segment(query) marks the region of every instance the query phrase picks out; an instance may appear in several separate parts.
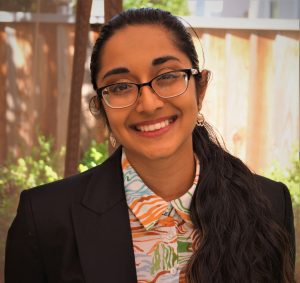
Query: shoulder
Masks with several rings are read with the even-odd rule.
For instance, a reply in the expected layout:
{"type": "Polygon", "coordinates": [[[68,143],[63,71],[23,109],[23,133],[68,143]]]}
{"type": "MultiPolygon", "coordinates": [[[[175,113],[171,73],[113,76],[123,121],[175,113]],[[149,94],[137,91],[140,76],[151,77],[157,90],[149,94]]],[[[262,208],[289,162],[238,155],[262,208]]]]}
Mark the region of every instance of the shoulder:
{"type": "Polygon", "coordinates": [[[291,199],[289,191],[285,184],[278,182],[273,181],[264,177],[256,175],[255,177],[259,186],[261,189],[264,196],[266,200],[269,204],[271,211],[271,215],[276,222],[278,224],[282,227],[288,237],[290,245],[290,249],[293,263],[295,259],[295,237],[294,218],[291,199]]]}
{"type": "Polygon", "coordinates": [[[283,201],[289,196],[289,192],[285,184],[281,183],[282,182],[277,182],[267,178],[259,175],[255,175],[256,181],[259,186],[261,189],[263,194],[275,205],[282,205],[282,201],[283,201]]]}
{"type": "Polygon", "coordinates": [[[285,184],[267,178],[259,175],[255,175],[255,178],[258,185],[265,197],[269,198],[268,199],[272,204],[278,208],[283,205],[285,204],[285,202],[290,200],[290,197],[288,189],[285,184]]]}
{"type": "Polygon", "coordinates": [[[58,206],[60,202],[70,202],[75,201],[80,199],[84,193],[85,189],[91,178],[95,174],[99,174],[103,170],[101,165],[88,170],[85,172],[68,177],[57,181],[41,185],[30,189],[24,190],[21,194],[21,202],[22,198],[29,199],[32,201],[42,204],[47,203],[54,203],[58,206]]]}
{"type": "Polygon", "coordinates": [[[271,180],[263,176],[255,175],[256,181],[262,193],[264,198],[268,201],[271,211],[272,215],[273,215],[276,222],[282,226],[290,226],[293,222],[293,215],[291,199],[289,191],[285,184],[271,180]]]}
{"type": "MultiPolygon", "coordinates": [[[[24,190],[21,194],[20,201],[26,200],[31,202],[33,207],[37,207],[40,209],[46,208],[50,206],[58,208],[61,206],[65,207],[74,203],[79,203],[84,196],[88,187],[94,184],[98,186],[109,178],[114,169],[120,162],[120,153],[115,153],[103,163],[82,173],[77,174],[51,183],[41,185],[30,189],[24,190]]],[[[118,182],[118,178],[114,178],[114,182],[118,182]]],[[[101,190],[101,187],[97,188],[101,190]]]]}
{"type": "MultiPolygon", "coordinates": [[[[51,238],[55,239],[58,233],[64,232],[65,234],[72,233],[72,227],[73,211],[74,207],[86,207],[85,200],[89,205],[89,210],[100,207],[111,199],[112,193],[118,188],[122,187],[122,177],[119,173],[121,167],[120,160],[120,154],[113,154],[113,155],[102,164],[84,172],[58,181],[42,185],[31,189],[24,190],[21,194],[16,216],[10,229],[10,235],[16,235],[15,231],[22,230],[26,234],[29,230],[31,234],[37,234],[41,238],[46,239],[51,238]]],[[[115,193],[117,201],[121,194],[115,193]]],[[[69,234],[70,240],[72,238],[69,234]]]]}

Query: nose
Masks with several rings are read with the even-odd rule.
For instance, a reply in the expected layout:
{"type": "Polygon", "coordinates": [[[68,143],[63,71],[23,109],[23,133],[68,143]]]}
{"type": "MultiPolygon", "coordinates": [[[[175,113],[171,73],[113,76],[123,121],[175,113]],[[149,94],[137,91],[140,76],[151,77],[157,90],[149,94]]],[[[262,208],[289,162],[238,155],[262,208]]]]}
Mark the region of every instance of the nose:
{"type": "Polygon", "coordinates": [[[140,88],[140,94],[137,102],[136,111],[139,112],[146,112],[150,113],[154,112],[158,109],[162,108],[164,104],[164,103],[163,99],[158,96],[150,86],[144,86],[140,88]]]}

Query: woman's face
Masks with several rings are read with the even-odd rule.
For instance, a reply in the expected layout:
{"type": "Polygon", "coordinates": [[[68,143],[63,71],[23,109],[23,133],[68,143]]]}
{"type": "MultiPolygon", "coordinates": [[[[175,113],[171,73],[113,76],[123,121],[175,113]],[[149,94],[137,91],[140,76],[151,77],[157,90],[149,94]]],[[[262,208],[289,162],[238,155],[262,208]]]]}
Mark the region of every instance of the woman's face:
{"type": "MultiPolygon", "coordinates": [[[[170,157],[180,153],[192,151],[192,134],[197,118],[198,107],[195,84],[195,79],[191,77],[187,90],[181,95],[173,98],[165,99],[159,97],[147,86],[141,87],[141,95],[135,104],[126,108],[118,109],[112,109],[103,102],[106,114],[113,134],[124,148],[129,160],[137,159],[141,160],[145,159],[156,160],[170,157]],[[161,129],[154,129],[159,122],[161,129]]],[[[98,87],[119,82],[129,82],[142,83],[147,82],[156,76],[165,72],[192,67],[189,58],[177,48],[169,32],[160,27],[152,25],[137,25],[124,28],[115,33],[106,43],[103,50],[101,60],[101,69],[97,77],[98,87]],[[113,70],[118,70],[118,72],[109,72],[113,70]]],[[[200,106],[202,101],[198,101],[200,106]]]]}

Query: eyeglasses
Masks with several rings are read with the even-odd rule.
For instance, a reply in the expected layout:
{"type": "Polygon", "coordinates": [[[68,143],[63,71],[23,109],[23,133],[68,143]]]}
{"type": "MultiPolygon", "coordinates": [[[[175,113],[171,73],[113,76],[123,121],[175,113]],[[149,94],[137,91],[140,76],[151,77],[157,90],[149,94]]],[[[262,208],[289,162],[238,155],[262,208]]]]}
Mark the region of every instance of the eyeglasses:
{"type": "Polygon", "coordinates": [[[182,94],[186,91],[191,76],[197,75],[197,74],[201,75],[198,70],[192,68],[190,69],[183,69],[167,72],[159,75],[155,77],[148,82],[139,84],[131,82],[122,82],[108,85],[97,89],[96,91],[99,98],[103,98],[104,102],[111,108],[124,108],[133,105],[141,94],[141,88],[145,86],[149,86],[159,97],[164,98],[170,98],[178,96],[182,94]]]}

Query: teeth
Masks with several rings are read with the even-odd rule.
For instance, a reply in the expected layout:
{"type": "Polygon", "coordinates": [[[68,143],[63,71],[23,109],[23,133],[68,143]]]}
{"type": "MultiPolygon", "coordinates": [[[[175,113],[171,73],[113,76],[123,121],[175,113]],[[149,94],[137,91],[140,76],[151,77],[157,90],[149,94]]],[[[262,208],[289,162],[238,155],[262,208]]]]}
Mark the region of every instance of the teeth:
{"type": "Polygon", "coordinates": [[[137,129],[140,131],[144,132],[148,132],[158,130],[163,128],[169,125],[172,121],[172,119],[168,120],[166,120],[161,122],[149,125],[137,126],[137,129]]]}

